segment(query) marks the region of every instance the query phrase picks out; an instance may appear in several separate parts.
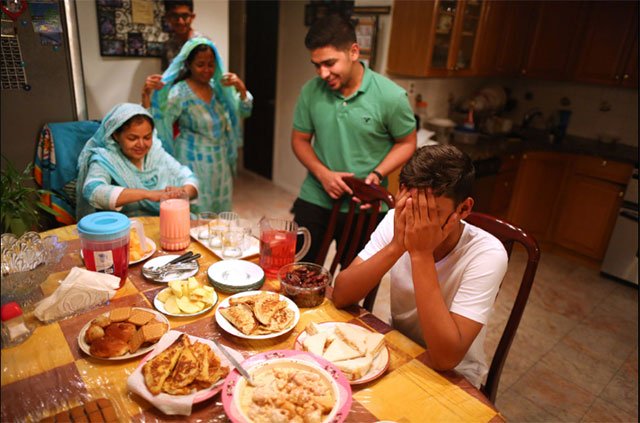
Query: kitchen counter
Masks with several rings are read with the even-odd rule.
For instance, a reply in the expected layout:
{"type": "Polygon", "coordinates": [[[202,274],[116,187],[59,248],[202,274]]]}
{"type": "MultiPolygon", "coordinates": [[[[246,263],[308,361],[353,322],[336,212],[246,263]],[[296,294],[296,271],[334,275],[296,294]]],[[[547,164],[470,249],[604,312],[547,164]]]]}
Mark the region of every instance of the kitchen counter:
{"type": "Polygon", "coordinates": [[[470,156],[474,162],[492,159],[505,155],[534,151],[547,151],[585,155],[632,164],[638,167],[638,147],[621,144],[605,144],[596,140],[568,135],[559,143],[552,144],[548,142],[547,132],[533,129],[528,129],[525,138],[517,138],[504,135],[481,135],[477,143],[473,145],[450,142],[470,156]]]}

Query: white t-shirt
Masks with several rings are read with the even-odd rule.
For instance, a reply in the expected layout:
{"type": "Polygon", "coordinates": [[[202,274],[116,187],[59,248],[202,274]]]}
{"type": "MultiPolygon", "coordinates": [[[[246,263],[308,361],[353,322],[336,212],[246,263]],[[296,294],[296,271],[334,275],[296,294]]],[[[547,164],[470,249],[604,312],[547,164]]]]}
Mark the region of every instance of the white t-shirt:
{"type": "MultiPolygon", "coordinates": [[[[503,245],[497,238],[485,231],[465,222],[461,237],[454,249],[445,257],[436,263],[436,268],[441,291],[449,310],[457,314],[486,325],[502,280],[507,270],[508,257],[503,245]]],[[[405,252],[390,270],[391,280],[390,297],[392,326],[420,344],[425,345],[416,306],[409,252],[405,252]]],[[[483,346],[487,327],[483,327],[456,369],[478,388],[483,382],[488,370],[483,346]]],[[[366,246],[359,254],[360,259],[367,260],[392,241],[393,236],[394,210],[390,210],[375,230],[366,246]]]]}

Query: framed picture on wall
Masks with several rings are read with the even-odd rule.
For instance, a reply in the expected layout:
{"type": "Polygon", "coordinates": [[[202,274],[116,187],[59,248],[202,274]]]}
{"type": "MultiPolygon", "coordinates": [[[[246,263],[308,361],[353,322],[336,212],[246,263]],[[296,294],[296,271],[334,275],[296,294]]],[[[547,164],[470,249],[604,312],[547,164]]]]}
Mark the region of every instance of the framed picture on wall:
{"type": "Polygon", "coordinates": [[[163,23],[164,5],[162,0],[95,0],[97,14],[101,56],[140,57],[161,57],[164,43],[168,40],[169,35],[163,23]],[[134,5],[138,12],[143,11],[145,20],[134,16],[134,5]]]}
{"type": "Polygon", "coordinates": [[[378,15],[366,16],[359,16],[355,15],[353,19],[355,23],[356,36],[358,44],[360,48],[360,59],[366,63],[369,68],[374,69],[378,26],[378,15]]]}

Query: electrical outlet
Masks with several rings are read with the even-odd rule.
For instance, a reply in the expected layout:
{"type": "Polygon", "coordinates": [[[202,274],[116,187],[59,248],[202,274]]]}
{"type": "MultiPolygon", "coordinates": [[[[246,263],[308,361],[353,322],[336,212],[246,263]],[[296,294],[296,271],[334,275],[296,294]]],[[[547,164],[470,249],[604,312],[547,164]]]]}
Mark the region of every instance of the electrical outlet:
{"type": "Polygon", "coordinates": [[[414,94],[415,90],[415,82],[413,81],[409,81],[408,85],[409,85],[408,91],[409,95],[410,95],[414,94]]]}

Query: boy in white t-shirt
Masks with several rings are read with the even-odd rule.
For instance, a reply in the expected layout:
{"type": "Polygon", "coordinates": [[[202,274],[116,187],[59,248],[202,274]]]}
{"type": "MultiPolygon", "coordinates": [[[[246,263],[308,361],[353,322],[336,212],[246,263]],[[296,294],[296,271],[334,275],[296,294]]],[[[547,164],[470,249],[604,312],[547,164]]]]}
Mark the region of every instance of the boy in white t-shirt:
{"type": "Polygon", "coordinates": [[[395,209],[389,212],[373,233],[369,242],[347,269],[340,272],[335,281],[333,300],[337,308],[358,302],[376,285],[387,271],[391,270],[391,314],[394,327],[427,348],[427,363],[436,370],[456,369],[479,388],[488,371],[483,348],[487,321],[500,285],[507,268],[508,256],[501,242],[490,234],[462,220],[472,211],[474,200],[470,197],[475,174],[472,162],[468,155],[449,145],[436,145],[419,148],[402,169],[400,176],[400,191],[397,196],[395,209]]]}

